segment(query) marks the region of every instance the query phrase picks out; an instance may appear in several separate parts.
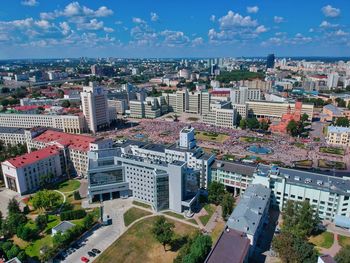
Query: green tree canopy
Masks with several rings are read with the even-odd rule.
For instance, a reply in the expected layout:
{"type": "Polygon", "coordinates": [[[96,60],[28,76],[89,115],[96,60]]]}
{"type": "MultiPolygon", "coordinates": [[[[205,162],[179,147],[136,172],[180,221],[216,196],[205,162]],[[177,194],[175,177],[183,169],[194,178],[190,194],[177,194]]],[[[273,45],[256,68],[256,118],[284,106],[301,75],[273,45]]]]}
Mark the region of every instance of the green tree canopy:
{"type": "Polygon", "coordinates": [[[169,245],[172,240],[174,233],[173,229],[175,227],[173,223],[167,221],[165,217],[163,216],[159,216],[154,223],[152,230],[152,232],[156,240],[162,244],[164,248],[164,250],[166,250],[166,246],[168,243],[169,245]]]}
{"type": "Polygon", "coordinates": [[[56,192],[48,190],[41,190],[43,191],[38,191],[32,198],[32,202],[35,209],[42,209],[49,210],[55,208],[59,205],[61,204],[61,200],[62,198],[60,194],[56,192]]]}
{"type": "Polygon", "coordinates": [[[225,193],[223,196],[221,203],[222,209],[222,216],[224,219],[228,218],[231,214],[233,210],[234,206],[234,199],[230,193],[225,193]]]}
{"type": "Polygon", "coordinates": [[[349,119],[346,117],[341,117],[337,118],[337,119],[335,123],[335,126],[349,127],[350,125],[349,119]]]}
{"type": "Polygon", "coordinates": [[[225,193],[225,187],[222,183],[214,181],[213,181],[209,184],[208,191],[208,201],[217,205],[220,204],[221,201],[225,193]]]}
{"type": "Polygon", "coordinates": [[[350,246],[346,246],[342,248],[341,249],[337,254],[336,253],[335,259],[337,263],[350,263],[350,246]]]}

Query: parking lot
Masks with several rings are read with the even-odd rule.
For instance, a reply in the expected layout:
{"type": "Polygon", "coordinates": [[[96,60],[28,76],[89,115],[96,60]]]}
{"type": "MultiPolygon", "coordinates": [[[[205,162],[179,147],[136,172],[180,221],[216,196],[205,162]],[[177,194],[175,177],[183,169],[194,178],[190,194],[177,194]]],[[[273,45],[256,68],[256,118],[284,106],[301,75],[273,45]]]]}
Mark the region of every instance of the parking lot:
{"type": "MultiPolygon", "coordinates": [[[[0,210],[4,218],[5,217],[7,216],[7,208],[9,200],[13,198],[14,197],[19,201],[21,200],[20,195],[17,193],[11,190],[4,188],[0,188],[0,210]]],[[[20,203],[21,208],[23,208],[24,204],[20,203]]]]}
{"type": "Polygon", "coordinates": [[[112,224],[108,226],[102,226],[89,232],[76,242],[78,244],[67,250],[68,252],[64,260],[57,260],[54,262],[60,262],[75,263],[82,262],[80,257],[85,257],[92,262],[98,255],[98,254],[94,257],[88,256],[88,252],[95,248],[102,252],[110,246],[126,229],[124,224],[123,215],[132,205],[132,199],[130,198],[128,199],[117,199],[103,202],[104,209],[104,213],[109,215],[112,220],[112,224]]]}

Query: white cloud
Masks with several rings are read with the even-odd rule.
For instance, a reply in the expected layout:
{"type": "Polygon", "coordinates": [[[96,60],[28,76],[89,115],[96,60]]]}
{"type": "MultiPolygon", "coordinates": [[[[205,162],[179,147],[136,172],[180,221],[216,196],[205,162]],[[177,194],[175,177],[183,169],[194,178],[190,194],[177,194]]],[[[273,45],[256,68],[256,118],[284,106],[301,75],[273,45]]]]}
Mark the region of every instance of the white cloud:
{"type": "Polygon", "coordinates": [[[278,24],[284,22],[284,18],[279,16],[274,16],[274,22],[278,24]]]}
{"type": "Polygon", "coordinates": [[[123,24],[123,22],[119,20],[117,21],[115,21],[116,26],[117,25],[119,25],[123,24]]]}
{"type": "Polygon", "coordinates": [[[269,30],[263,25],[261,25],[257,27],[255,31],[255,32],[259,34],[262,33],[266,32],[269,30]]]}
{"type": "Polygon", "coordinates": [[[23,0],[21,3],[22,5],[27,6],[33,7],[39,5],[39,2],[35,0],[23,0]]]}
{"type": "Polygon", "coordinates": [[[257,6],[248,6],[247,8],[247,12],[250,13],[258,13],[259,9],[259,7],[257,6]]]}
{"type": "Polygon", "coordinates": [[[319,27],[324,28],[332,28],[340,26],[337,24],[333,24],[327,21],[323,21],[319,26],[319,27]]]}
{"type": "Polygon", "coordinates": [[[334,18],[339,16],[341,12],[340,9],[332,7],[331,5],[326,5],[328,6],[325,6],[321,9],[323,13],[326,17],[329,17],[334,18]]]}
{"type": "Polygon", "coordinates": [[[145,24],[146,22],[140,18],[136,17],[133,17],[132,20],[134,23],[139,24],[145,24]]]}
{"type": "Polygon", "coordinates": [[[77,29],[80,30],[99,30],[104,28],[104,24],[103,21],[99,21],[96,19],[92,19],[87,23],[81,23],[77,24],[77,29]]]}
{"type": "Polygon", "coordinates": [[[192,46],[196,47],[197,46],[203,45],[204,41],[202,37],[198,37],[192,40],[192,46]]]}
{"type": "Polygon", "coordinates": [[[221,28],[224,29],[235,27],[254,27],[258,25],[257,21],[252,19],[250,16],[246,16],[244,17],[238,13],[234,13],[234,12],[230,10],[227,15],[224,16],[219,19],[220,25],[221,28]]]}
{"type": "Polygon", "coordinates": [[[71,28],[67,22],[60,22],[60,23],[59,25],[62,31],[62,34],[65,35],[69,34],[71,32],[71,28]]]}
{"type": "Polygon", "coordinates": [[[104,27],[103,29],[105,32],[110,33],[114,32],[114,29],[110,27],[104,27]]]}
{"type": "Polygon", "coordinates": [[[50,28],[51,27],[53,26],[46,20],[38,20],[40,21],[36,21],[35,24],[37,26],[42,29],[46,30],[50,28]]]}
{"type": "Polygon", "coordinates": [[[150,13],[151,21],[156,22],[160,19],[159,18],[158,14],[154,13],[156,12],[152,12],[150,13]]]}
{"type": "Polygon", "coordinates": [[[215,22],[216,20],[216,16],[215,15],[211,15],[209,19],[211,22],[215,22]]]}
{"type": "Polygon", "coordinates": [[[56,10],[53,12],[45,12],[40,14],[41,18],[44,19],[54,19],[60,17],[89,17],[93,18],[100,17],[105,17],[109,16],[113,14],[113,11],[104,6],[99,7],[97,10],[93,10],[85,6],[80,5],[78,2],[72,2],[65,6],[66,7],[62,10],[56,10]]]}
{"type": "Polygon", "coordinates": [[[163,30],[165,31],[160,32],[160,35],[165,37],[164,41],[162,42],[166,45],[170,47],[180,46],[184,46],[190,43],[190,41],[189,37],[184,34],[183,32],[179,31],[163,30]]]}
{"type": "Polygon", "coordinates": [[[346,36],[350,34],[340,29],[336,31],[335,34],[337,36],[346,36]]]}

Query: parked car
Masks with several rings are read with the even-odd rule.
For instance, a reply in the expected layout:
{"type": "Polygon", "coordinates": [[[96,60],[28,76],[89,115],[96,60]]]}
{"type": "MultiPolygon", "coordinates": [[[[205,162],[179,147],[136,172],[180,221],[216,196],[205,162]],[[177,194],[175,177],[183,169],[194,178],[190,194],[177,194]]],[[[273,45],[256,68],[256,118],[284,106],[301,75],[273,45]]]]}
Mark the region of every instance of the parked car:
{"type": "Polygon", "coordinates": [[[93,252],[96,254],[100,254],[101,252],[99,249],[93,248],[92,251],[93,252]]]}
{"type": "Polygon", "coordinates": [[[89,250],[88,255],[91,257],[95,257],[96,255],[94,252],[90,251],[89,250]]]}
{"type": "Polygon", "coordinates": [[[82,258],[81,256],[81,261],[86,263],[89,262],[89,259],[83,256],[82,258]]]}

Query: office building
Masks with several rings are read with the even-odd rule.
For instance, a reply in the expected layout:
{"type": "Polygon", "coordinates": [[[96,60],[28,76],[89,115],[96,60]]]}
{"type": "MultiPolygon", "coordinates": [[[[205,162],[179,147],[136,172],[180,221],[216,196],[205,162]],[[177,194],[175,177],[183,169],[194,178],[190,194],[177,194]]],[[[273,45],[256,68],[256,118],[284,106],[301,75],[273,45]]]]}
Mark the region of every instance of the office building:
{"type": "Polygon", "coordinates": [[[266,65],[267,69],[271,68],[272,69],[274,68],[275,62],[275,56],[274,54],[270,54],[267,56],[267,60],[266,65]]]}
{"type": "Polygon", "coordinates": [[[350,129],[349,127],[329,126],[327,128],[327,135],[326,140],[327,144],[335,145],[340,146],[346,147],[350,147],[350,129]]]}
{"type": "Polygon", "coordinates": [[[83,87],[83,92],[81,92],[81,98],[83,113],[85,117],[88,127],[92,133],[96,133],[100,128],[108,127],[110,124],[110,118],[108,108],[107,97],[106,93],[103,88],[98,86],[94,83],[90,81],[90,85],[83,87]]]}
{"type": "Polygon", "coordinates": [[[322,220],[328,220],[333,221],[336,215],[350,217],[350,207],[349,203],[350,199],[350,179],[327,175],[304,171],[259,164],[255,173],[253,183],[258,183],[270,187],[272,191],[272,195],[271,204],[278,207],[281,211],[287,200],[300,201],[308,200],[314,209],[322,220]]]}
{"type": "Polygon", "coordinates": [[[185,162],[179,161],[174,161],[170,163],[136,155],[122,153],[121,149],[108,149],[100,151],[94,151],[90,153],[89,185],[88,189],[89,201],[106,197],[111,198],[122,196],[125,197],[132,195],[134,199],[150,205],[157,211],[169,209],[181,213],[185,210],[191,210],[191,207],[196,204],[199,192],[199,180],[200,174],[199,170],[188,167],[185,162]]]}
{"type": "Polygon", "coordinates": [[[63,169],[64,165],[61,154],[61,150],[56,146],[51,146],[38,150],[13,158],[7,160],[1,163],[1,166],[4,177],[5,187],[19,193],[21,195],[33,192],[37,190],[45,184],[59,180],[63,175],[63,169]]]}
{"type": "Polygon", "coordinates": [[[143,102],[135,100],[131,100],[129,103],[130,111],[130,117],[133,118],[144,118],[145,116],[145,104],[143,102]]]}
{"type": "Polygon", "coordinates": [[[336,88],[338,85],[339,78],[339,74],[337,72],[333,72],[329,74],[327,80],[327,86],[329,89],[336,88]]]}
{"type": "Polygon", "coordinates": [[[230,99],[232,104],[244,104],[248,101],[255,100],[261,100],[261,93],[260,89],[255,89],[242,86],[242,87],[237,88],[233,89],[230,90],[230,99]]]}
{"type": "MultiPolygon", "coordinates": [[[[279,119],[283,116],[282,115],[287,113],[289,109],[293,112],[295,111],[295,103],[293,102],[283,103],[283,102],[261,101],[249,101],[247,102],[248,110],[248,115],[252,116],[256,116],[258,118],[264,118],[279,119]]],[[[303,103],[302,106],[301,111],[301,115],[305,113],[309,116],[309,120],[311,121],[313,116],[314,105],[312,104],[307,104],[303,103]]]]}

